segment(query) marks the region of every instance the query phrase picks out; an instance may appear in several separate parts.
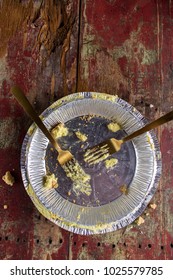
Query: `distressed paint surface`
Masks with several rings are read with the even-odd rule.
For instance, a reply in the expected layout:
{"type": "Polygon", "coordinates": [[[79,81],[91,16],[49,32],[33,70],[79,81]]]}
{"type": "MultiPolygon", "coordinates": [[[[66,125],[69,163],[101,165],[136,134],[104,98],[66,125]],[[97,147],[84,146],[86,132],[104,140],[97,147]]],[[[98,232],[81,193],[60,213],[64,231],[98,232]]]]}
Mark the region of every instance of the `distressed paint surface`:
{"type": "MultiPolygon", "coordinates": [[[[81,15],[80,57],[78,83],[78,90],[91,90],[105,92],[118,95],[135,106],[138,110],[151,120],[167,112],[173,108],[171,75],[172,71],[172,11],[173,5],[171,1],[100,1],[88,1],[82,2],[81,15]]],[[[158,137],[161,143],[161,147],[163,155],[163,175],[153,201],[157,205],[157,209],[148,208],[142,216],[145,222],[139,226],[137,225],[130,225],[126,228],[113,233],[93,237],[73,236],[71,244],[71,258],[77,258],[110,259],[173,259],[173,216],[171,198],[168,194],[172,193],[172,159],[171,136],[172,130],[168,129],[166,124],[165,127],[157,130],[158,137]],[[74,242],[76,242],[77,250],[73,250],[74,242]],[[170,153],[168,158],[167,152],[170,153]],[[168,177],[170,180],[168,184],[168,177]]],[[[172,123],[168,124],[171,128],[172,123]]]]}
{"type": "Polygon", "coordinates": [[[24,189],[22,184],[20,172],[20,151],[23,138],[31,122],[10,94],[10,86],[14,83],[19,84],[25,91],[27,96],[39,114],[55,100],[70,93],[78,91],[99,91],[118,95],[133,105],[150,120],[173,109],[173,30],[172,26],[173,18],[173,1],[156,0],[114,1],[103,0],[69,1],[41,1],[10,1],[1,1],[0,13],[1,17],[7,10],[7,15],[0,19],[0,24],[7,32],[1,35],[0,66],[0,221],[0,259],[168,259],[173,259],[173,144],[173,127],[171,122],[156,131],[161,144],[163,164],[163,175],[152,202],[158,205],[156,209],[148,207],[142,216],[145,221],[142,225],[133,224],[121,230],[107,234],[90,236],[82,236],[70,233],[54,225],[38,213],[24,189]],[[7,186],[1,179],[8,169],[16,179],[14,186],[7,186]],[[16,10],[9,22],[7,16],[10,12],[9,5],[16,10]],[[52,17],[48,28],[47,19],[51,11],[52,17]],[[9,206],[5,210],[4,205],[9,206]]]}
{"type": "MultiPolygon", "coordinates": [[[[8,38],[4,39],[0,62],[0,158],[0,195],[1,199],[0,206],[0,259],[68,259],[69,233],[55,226],[50,222],[41,217],[24,190],[21,178],[20,169],[20,152],[23,138],[31,122],[11,95],[9,87],[13,84],[19,84],[23,89],[36,110],[39,114],[54,101],[58,98],[76,90],[76,76],[78,25],[77,10],[78,12],[78,1],[44,1],[45,5],[40,6],[42,1],[16,1],[10,1],[4,1],[0,8],[1,14],[6,10],[6,15],[0,27],[12,28],[8,33],[8,38]],[[57,43],[54,50],[48,48],[52,44],[45,44],[45,27],[49,14],[53,10],[57,17],[56,25],[52,24],[49,30],[50,32],[57,31],[56,35],[57,42],[48,34],[48,39],[54,43],[57,43]],[[1,179],[8,169],[14,176],[16,181],[13,187],[7,186],[1,179]],[[9,23],[8,18],[12,9],[16,11],[17,17],[13,16],[9,23]],[[67,22],[69,18],[73,19],[73,24],[66,28],[67,22]],[[58,23],[58,13],[59,5],[62,5],[60,14],[58,23]],[[22,16],[22,10],[26,11],[27,18],[22,16]],[[4,205],[7,205],[7,209],[4,209],[4,205]],[[13,27],[14,20],[17,21],[13,27]],[[57,36],[61,34],[61,38],[57,36]]],[[[1,35],[1,39],[6,35],[1,35]]]]}

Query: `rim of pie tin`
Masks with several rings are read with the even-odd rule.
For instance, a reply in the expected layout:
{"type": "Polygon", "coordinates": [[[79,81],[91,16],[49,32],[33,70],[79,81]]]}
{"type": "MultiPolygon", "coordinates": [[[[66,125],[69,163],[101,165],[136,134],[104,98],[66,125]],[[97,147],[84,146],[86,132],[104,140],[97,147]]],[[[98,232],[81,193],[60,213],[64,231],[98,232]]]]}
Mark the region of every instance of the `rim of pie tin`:
{"type": "MultiPolygon", "coordinates": [[[[123,195],[107,204],[96,207],[89,207],[75,204],[69,201],[56,192],[55,189],[47,190],[43,188],[42,178],[46,173],[45,161],[44,161],[48,140],[36,126],[32,124],[27,133],[24,139],[21,152],[21,170],[24,187],[34,204],[41,214],[59,226],[69,231],[79,234],[87,235],[94,234],[101,234],[117,230],[130,224],[138,217],[142,214],[153,196],[157,187],[161,174],[161,154],[159,144],[155,134],[152,130],[132,140],[136,156],[136,167],[133,179],[129,187],[128,195],[123,195]],[[35,159],[32,152],[33,146],[40,161],[35,159]],[[39,174],[39,178],[36,174],[39,174]]],[[[92,92],[79,92],[64,97],[55,102],[42,113],[41,117],[45,125],[50,129],[60,122],[65,123],[74,118],[92,114],[100,116],[119,123],[122,129],[128,134],[144,126],[148,121],[131,105],[117,96],[102,93],[92,92]]]]}

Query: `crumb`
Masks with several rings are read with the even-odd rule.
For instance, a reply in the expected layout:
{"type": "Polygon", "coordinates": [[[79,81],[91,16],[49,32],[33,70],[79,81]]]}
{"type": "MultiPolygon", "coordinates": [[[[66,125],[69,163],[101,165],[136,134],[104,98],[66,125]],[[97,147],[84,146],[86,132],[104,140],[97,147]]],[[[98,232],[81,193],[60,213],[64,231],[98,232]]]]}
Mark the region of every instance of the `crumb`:
{"type": "Polygon", "coordinates": [[[92,190],[90,183],[91,176],[90,175],[85,173],[85,172],[76,160],[74,160],[73,163],[69,164],[68,166],[64,165],[63,168],[65,172],[67,177],[69,177],[73,182],[73,184],[72,188],[76,195],[78,195],[81,193],[85,194],[89,196],[91,194],[92,190]]]}
{"type": "Polygon", "coordinates": [[[69,135],[68,134],[68,128],[64,126],[65,125],[61,123],[59,124],[54,128],[51,130],[51,133],[53,137],[57,139],[58,138],[65,136],[69,135]]]}
{"type": "Polygon", "coordinates": [[[134,228],[134,224],[131,224],[126,227],[126,231],[128,232],[132,229],[134,228]]]}
{"type": "Polygon", "coordinates": [[[157,206],[154,202],[153,204],[149,204],[149,207],[153,209],[156,209],[157,207],[157,206]]]}
{"type": "Polygon", "coordinates": [[[87,136],[83,134],[79,131],[75,132],[75,133],[78,139],[82,141],[83,142],[85,142],[87,140],[87,136]]]}
{"type": "Polygon", "coordinates": [[[77,221],[81,220],[80,219],[80,216],[82,215],[78,214],[77,217],[77,221]]]}
{"type": "Polygon", "coordinates": [[[162,159],[161,158],[161,153],[157,153],[156,155],[158,160],[162,159]]]}
{"type": "Polygon", "coordinates": [[[119,161],[115,158],[110,158],[112,159],[108,159],[105,161],[105,165],[107,169],[114,167],[118,162],[119,161]]]}
{"type": "Polygon", "coordinates": [[[8,207],[9,206],[5,205],[2,207],[6,210],[8,207]]]}
{"type": "Polygon", "coordinates": [[[9,171],[8,170],[2,178],[3,181],[8,185],[13,186],[13,185],[15,181],[14,177],[13,177],[9,171]]]}
{"type": "Polygon", "coordinates": [[[154,144],[150,138],[148,134],[147,136],[147,141],[149,144],[152,150],[154,150],[154,144]]]}
{"type": "Polygon", "coordinates": [[[96,201],[97,206],[98,205],[100,205],[100,202],[98,198],[96,201]]]}
{"type": "Polygon", "coordinates": [[[31,136],[35,130],[36,129],[36,125],[34,124],[32,124],[28,130],[28,132],[27,132],[29,136],[31,136]]]}
{"type": "Polygon", "coordinates": [[[139,217],[135,220],[135,222],[138,226],[144,223],[145,221],[141,216],[139,217]]]}
{"type": "Polygon", "coordinates": [[[51,174],[49,175],[45,175],[43,178],[43,186],[48,189],[55,188],[59,187],[58,186],[57,177],[56,179],[55,174],[51,174]]]}
{"type": "Polygon", "coordinates": [[[80,120],[89,121],[97,115],[85,115],[80,117],[82,119],[80,120]]]}
{"type": "Polygon", "coordinates": [[[107,127],[110,131],[115,132],[119,130],[120,130],[120,126],[116,123],[112,122],[108,124],[107,127]]]}
{"type": "Polygon", "coordinates": [[[128,190],[127,185],[123,184],[125,185],[120,186],[120,188],[119,188],[122,193],[126,195],[128,194],[128,190]]]}
{"type": "Polygon", "coordinates": [[[79,221],[81,217],[81,214],[84,212],[85,208],[82,208],[78,213],[77,217],[77,221],[79,221]]]}
{"type": "Polygon", "coordinates": [[[72,195],[71,194],[71,191],[68,191],[68,196],[72,195]]]}

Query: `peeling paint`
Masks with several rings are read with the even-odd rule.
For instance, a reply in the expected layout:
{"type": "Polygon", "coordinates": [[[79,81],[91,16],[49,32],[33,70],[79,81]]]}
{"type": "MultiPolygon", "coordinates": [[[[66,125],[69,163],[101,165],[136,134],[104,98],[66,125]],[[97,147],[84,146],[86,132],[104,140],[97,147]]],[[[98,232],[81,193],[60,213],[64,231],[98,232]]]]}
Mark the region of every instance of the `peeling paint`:
{"type": "Polygon", "coordinates": [[[10,147],[14,147],[18,146],[18,141],[17,141],[19,134],[18,130],[16,126],[17,124],[10,118],[6,118],[8,119],[4,119],[0,120],[0,147],[1,149],[5,149],[10,147]]]}
{"type": "Polygon", "coordinates": [[[75,58],[71,66],[69,73],[67,75],[67,84],[74,83],[72,82],[76,81],[76,72],[77,64],[76,66],[77,63],[76,58],[75,58]]]}
{"type": "Polygon", "coordinates": [[[82,59],[83,63],[81,66],[82,76],[86,81],[90,79],[90,75],[91,69],[92,69],[96,76],[92,78],[95,79],[98,77],[99,81],[100,88],[102,88],[102,91],[106,91],[105,84],[107,84],[107,88],[109,88],[109,85],[112,84],[116,95],[116,91],[119,90],[119,89],[122,84],[126,90],[128,87],[128,82],[124,76],[123,75],[119,65],[112,55],[101,50],[101,47],[100,47],[93,42],[95,36],[91,35],[89,36],[85,36],[84,41],[84,43],[82,49],[82,59]],[[91,67],[91,60],[93,59],[95,64],[91,67]]]}
{"type": "Polygon", "coordinates": [[[6,61],[6,57],[5,56],[1,58],[0,61],[0,88],[2,84],[5,79],[8,79],[7,65],[6,61]]]}
{"type": "MultiPolygon", "coordinates": [[[[89,34],[91,33],[90,26],[85,23],[84,27],[83,38],[83,44],[81,50],[81,54],[82,60],[86,62],[84,66],[86,67],[82,67],[83,73],[83,77],[86,81],[89,77],[89,65],[88,61],[90,57],[94,57],[95,55],[98,50],[98,46],[94,44],[94,40],[95,36],[94,34],[89,34]]],[[[86,4],[84,10],[83,14],[84,20],[85,22],[86,20],[86,4]]]]}
{"type": "MultiPolygon", "coordinates": [[[[91,25],[85,23],[84,26],[83,39],[83,43],[81,51],[82,64],[81,65],[82,78],[86,81],[90,80],[90,72],[94,73],[94,77],[92,79],[96,80],[96,82],[98,78],[99,87],[103,89],[101,90],[106,92],[110,84],[112,84],[116,95],[116,91],[123,85],[124,89],[128,89],[128,83],[125,77],[124,77],[116,59],[111,53],[111,51],[102,49],[101,43],[96,44],[97,38],[96,34],[91,25]],[[105,86],[106,83],[106,88],[105,86]]],[[[85,4],[83,14],[83,21],[87,23],[86,16],[86,6],[85,4]]]]}
{"type": "Polygon", "coordinates": [[[87,249],[88,248],[83,247],[85,248],[81,248],[83,249],[79,252],[78,256],[78,260],[89,260],[93,259],[90,255],[87,249]]]}
{"type": "Polygon", "coordinates": [[[157,51],[153,50],[148,50],[143,47],[143,56],[141,64],[144,65],[149,65],[153,64],[157,62],[157,58],[158,54],[157,56],[157,51]]]}
{"type": "Polygon", "coordinates": [[[84,39],[84,43],[82,47],[81,52],[82,61],[86,63],[81,65],[83,78],[86,80],[88,80],[89,76],[89,59],[92,57],[94,57],[99,49],[99,47],[97,45],[93,44],[93,35],[89,36],[88,34],[84,39]]]}
{"type": "Polygon", "coordinates": [[[35,243],[34,245],[33,243],[33,259],[41,259],[45,260],[48,259],[52,259],[52,254],[57,253],[61,246],[61,244],[59,244],[59,240],[63,238],[62,236],[61,229],[54,225],[50,222],[45,220],[45,219],[43,216],[39,221],[35,216],[34,221],[34,236],[38,238],[36,239],[39,239],[39,244],[35,243]],[[44,250],[44,246],[46,245],[46,250],[44,250]]]}
{"type": "Polygon", "coordinates": [[[126,57],[129,63],[133,61],[134,62],[135,61],[140,65],[149,65],[153,64],[157,62],[158,58],[157,50],[153,50],[149,49],[146,48],[143,43],[140,42],[140,38],[141,26],[140,24],[137,30],[130,33],[130,38],[124,41],[124,42],[122,46],[117,46],[112,50],[110,50],[111,53],[116,61],[118,61],[119,58],[126,57]]]}
{"type": "Polygon", "coordinates": [[[85,12],[88,8],[86,2],[83,6],[83,23],[84,21],[83,29],[81,55],[81,60],[82,62],[80,68],[81,71],[80,84],[82,84],[82,81],[91,84],[91,83],[97,85],[97,91],[101,89],[103,91],[108,92],[111,84],[111,92],[123,91],[127,95],[131,90],[131,78],[129,81],[129,66],[136,64],[140,67],[145,66],[149,66],[156,63],[158,60],[158,56],[157,49],[151,49],[147,48],[141,40],[141,34],[143,26],[143,22],[139,22],[137,29],[130,32],[128,37],[120,46],[116,45],[112,48],[102,46],[102,42],[104,42],[105,38],[102,38],[102,33],[97,32],[94,28],[94,24],[88,23],[88,14],[85,12]],[[119,61],[125,58],[125,62],[119,61]],[[124,69],[120,68],[124,66],[124,69]]]}
{"type": "Polygon", "coordinates": [[[121,85],[123,85],[125,89],[128,89],[128,82],[126,78],[123,75],[119,65],[118,64],[113,58],[111,55],[106,55],[101,51],[102,52],[98,52],[96,56],[96,69],[100,69],[96,71],[98,72],[97,73],[99,78],[100,83],[100,87],[103,88],[104,91],[108,92],[108,89],[110,84],[112,85],[112,89],[114,92],[115,95],[118,89],[120,89],[121,85]],[[108,87],[106,89],[105,85],[106,86],[108,87]]]}

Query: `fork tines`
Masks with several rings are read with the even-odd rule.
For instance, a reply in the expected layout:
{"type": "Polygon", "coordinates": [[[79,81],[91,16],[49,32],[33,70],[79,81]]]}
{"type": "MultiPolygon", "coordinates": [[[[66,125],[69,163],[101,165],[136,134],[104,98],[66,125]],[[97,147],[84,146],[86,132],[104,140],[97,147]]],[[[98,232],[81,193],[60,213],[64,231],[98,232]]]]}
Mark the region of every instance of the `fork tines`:
{"type": "Polygon", "coordinates": [[[104,160],[108,157],[109,157],[110,153],[109,155],[109,147],[107,143],[105,142],[103,142],[99,144],[90,149],[88,149],[84,155],[84,158],[85,162],[89,163],[90,164],[96,164],[104,160]]]}

